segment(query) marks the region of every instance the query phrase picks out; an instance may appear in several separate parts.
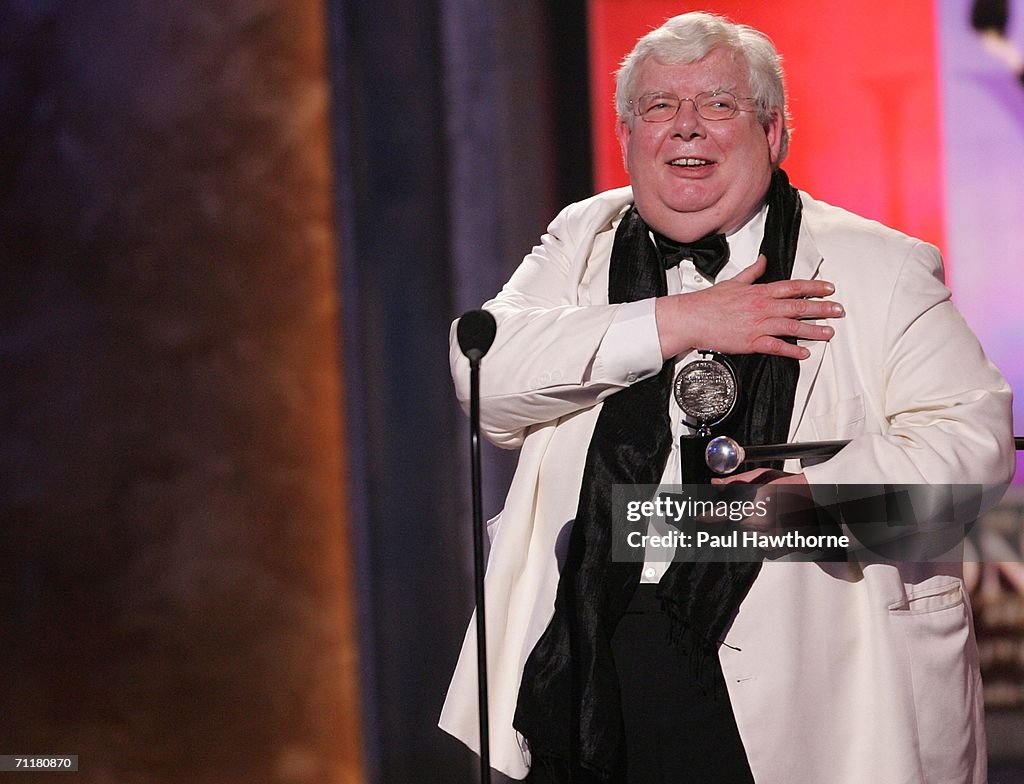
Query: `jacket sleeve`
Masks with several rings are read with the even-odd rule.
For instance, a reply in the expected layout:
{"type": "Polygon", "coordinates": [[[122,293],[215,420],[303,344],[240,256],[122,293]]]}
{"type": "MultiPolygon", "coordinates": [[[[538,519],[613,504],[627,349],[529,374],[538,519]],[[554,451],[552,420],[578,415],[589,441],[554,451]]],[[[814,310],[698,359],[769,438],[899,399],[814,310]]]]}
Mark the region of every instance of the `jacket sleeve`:
{"type": "MultiPolygon", "coordinates": [[[[607,305],[606,283],[591,288],[593,268],[607,263],[607,258],[597,258],[606,251],[595,247],[596,234],[609,230],[609,218],[594,214],[596,208],[585,202],[567,207],[550,225],[547,232],[523,261],[500,293],[482,306],[497,319],[495,343],[481,361],[481,429],[497,445],[508,448],[519,447],[529,427],[553,421],[596,404],[614,392],[659,371],[662,361],[651,300],[621,305],[607,305]]],[[[457,395],[464,408],[469,408],[469,363],[457,346],[455,321],[450,332],[450,364],[457,395]]]]}
{"type": "Polygon", "coordinates": [[[880,344],[866,350],[882,352],[881,375],[871,380],[883,388],[873,398],[878,401],[884,418],[880,430],[859,435],[834,458],[804,470],[811,484],[874,483],[1000,485],[1011,481],[1015,460],[1012,432],[1011,389],[996,367],[987,359],[978,341],[950,300],[950,293],[943,282],[942,262],[936,247],[917,241],[901,261],[891,292],[877,291],[877,297],[889,297],[880,344]]]}

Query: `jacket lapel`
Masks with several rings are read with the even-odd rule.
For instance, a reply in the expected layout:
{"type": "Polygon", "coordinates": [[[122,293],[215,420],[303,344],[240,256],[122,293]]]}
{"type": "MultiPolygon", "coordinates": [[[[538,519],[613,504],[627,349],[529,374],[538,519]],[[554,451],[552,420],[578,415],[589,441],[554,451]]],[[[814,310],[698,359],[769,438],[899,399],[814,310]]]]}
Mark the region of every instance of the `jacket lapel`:
{"type": "MultiPolygon", "coordinates": [[[[803,419],[809,396],[819,372],[824,355],[828,348],[828,341],[808,340],[799,340],[799,345],[806,347],[810,352],[810,357],[800,361],[800,371],[795,394],[793,410],[788,440],[792,441],[803,419]]],[[[792,279],[818,279],[824,261],[806,225],[806,217],[801,224],[797,250],[792,273],[792,279]]]]}

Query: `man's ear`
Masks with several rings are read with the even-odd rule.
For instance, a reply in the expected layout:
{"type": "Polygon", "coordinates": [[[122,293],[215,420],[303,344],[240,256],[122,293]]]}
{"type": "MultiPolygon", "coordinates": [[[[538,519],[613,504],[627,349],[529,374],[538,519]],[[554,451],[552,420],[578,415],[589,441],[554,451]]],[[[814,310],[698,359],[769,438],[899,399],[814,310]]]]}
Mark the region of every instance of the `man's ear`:
{"type": "Polygon", "coordinates": [[[628,164],[627,155],[628,143],[631,133],[631,129],[628,122],[623,119],[618,119],[616,126],[616,136],[619,142],[623,165],[624,169],[628,172],[628,164]]]}
{"type": "Polygon", "coordinates": [[[778,166],[781,151],[784,122],[781,112],[777,108],[772,110],[771,116],[768,121],[764,126],[769,147],[770,161],[773,167],[778,166]]]}

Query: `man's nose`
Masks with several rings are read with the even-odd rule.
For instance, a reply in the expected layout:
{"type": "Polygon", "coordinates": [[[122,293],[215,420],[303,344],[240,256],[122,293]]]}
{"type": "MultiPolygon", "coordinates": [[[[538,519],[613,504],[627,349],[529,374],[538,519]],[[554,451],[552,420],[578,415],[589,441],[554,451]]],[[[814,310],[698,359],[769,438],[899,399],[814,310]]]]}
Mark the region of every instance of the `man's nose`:
{"type": "Polygon", "coordinates": [[[703,120],[696,110],[694,98],[681,99],[676,115],[673,120],[673,134],[677,134],[687,139],[704,136],[706,131],[703,120]]]}

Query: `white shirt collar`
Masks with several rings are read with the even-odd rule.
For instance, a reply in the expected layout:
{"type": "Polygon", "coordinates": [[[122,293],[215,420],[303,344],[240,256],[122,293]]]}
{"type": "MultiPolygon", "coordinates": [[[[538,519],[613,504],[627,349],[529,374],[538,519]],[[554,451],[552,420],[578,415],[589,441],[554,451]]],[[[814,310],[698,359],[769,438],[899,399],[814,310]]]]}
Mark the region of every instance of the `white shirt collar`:
{"type": "Polygon", "coordinates": [[[755,262],[764,236],[767,208],[767,200],[753,215],[749,220],[733,232],[727,235],[727,239],[730,249],[730,260],[719,280],[730,278],[755,262]]]}

